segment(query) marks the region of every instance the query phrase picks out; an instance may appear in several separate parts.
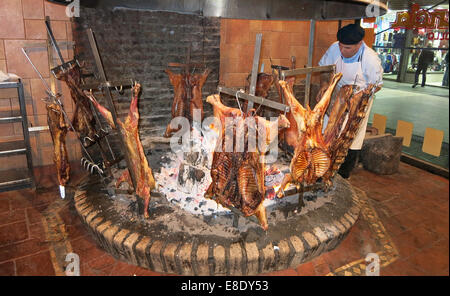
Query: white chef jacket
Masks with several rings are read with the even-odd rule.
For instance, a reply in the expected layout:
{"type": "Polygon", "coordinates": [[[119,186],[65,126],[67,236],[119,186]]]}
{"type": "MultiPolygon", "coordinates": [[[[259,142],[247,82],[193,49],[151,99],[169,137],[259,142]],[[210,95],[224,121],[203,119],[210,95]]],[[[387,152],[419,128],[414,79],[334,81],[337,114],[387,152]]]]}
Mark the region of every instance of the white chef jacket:
{"type": "MultiPolygon", "coordinates": [[[[335,64],[336,66],[336,72],[340,72],[344,75],[339,82],[338,81],[336,92],[344,85],[351,84],[355,84],[362,89],[367,87],[370,84],[382,84],[382,77],[383,71],[379,57],[374,51],[363,42],[361,46],[363,47],[361,55],[358,59],[350,63],[344,63],[339,47],[338,40],[329,47],[329,48],[319,62],[319,66],[335,64]]],[[[370,112],[373,102],[373,98],[370,98],[366,111],[365,117],[362,122],[350,148],[350,149],[355,150],[361,149],[364,138],[370,112]]],[[[324,120],[324,125],[325,127],[328,120],[324,120]]]]}

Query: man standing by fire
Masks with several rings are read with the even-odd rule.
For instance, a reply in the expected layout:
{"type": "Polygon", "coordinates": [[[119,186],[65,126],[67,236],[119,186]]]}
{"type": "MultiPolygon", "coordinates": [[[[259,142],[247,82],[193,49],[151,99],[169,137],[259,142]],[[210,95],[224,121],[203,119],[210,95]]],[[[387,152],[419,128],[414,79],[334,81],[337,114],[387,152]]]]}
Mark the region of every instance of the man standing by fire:
{"type": "MultiPolygon", "coordinates": [[[[319,62],[319,66],[336,64],[336,72],[341,72],[343,75],[334,92],[327,113],[331,110],[336,95],[341,87],[345,85],[352,85],[356,84],[360,89],[364,89],[370,84],[379,84],[375,92],[381,89],[383,69],[379,58],[376,52],[366,45],[363,40],[365,33],[364,29],[357,24],[350,24],[340,29],[337,33],[337,41],[330,46],[319,62]]],[[[343,178],[348,178],[357,161],[363,142],[370,112],[374,100],[372,96],[369,102],[366,111],[365,117],[349,149],[346,159],[342,164],[338,172],[343,178]]],[[[321,89],[327,86],[330,75],[327,73],[321,74],[321,89]]],[[[325,114],[323,127],[326,127],[329,117],[325,114]]]]}

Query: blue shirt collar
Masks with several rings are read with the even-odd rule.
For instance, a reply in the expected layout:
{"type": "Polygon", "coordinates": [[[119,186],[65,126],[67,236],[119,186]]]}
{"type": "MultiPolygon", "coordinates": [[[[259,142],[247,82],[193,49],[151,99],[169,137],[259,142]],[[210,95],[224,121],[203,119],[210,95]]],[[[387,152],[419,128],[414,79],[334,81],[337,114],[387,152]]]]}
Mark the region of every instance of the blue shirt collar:
{"type": "Polygon", "coordinates": [[[363,43],[357,53],[353,56],[349,58],[346,58],[341,55],[342,59],[344,63],[352,63],[359,62],[361,57],[364,50],[364,43],[363,43]]]}

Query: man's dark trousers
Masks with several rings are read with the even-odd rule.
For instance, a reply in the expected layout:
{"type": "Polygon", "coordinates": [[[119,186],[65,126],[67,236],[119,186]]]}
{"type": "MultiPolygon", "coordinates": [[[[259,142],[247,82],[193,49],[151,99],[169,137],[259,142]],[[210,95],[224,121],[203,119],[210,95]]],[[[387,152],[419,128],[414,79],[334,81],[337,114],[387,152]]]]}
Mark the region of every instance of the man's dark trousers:
{"type": "Polygon", "coordinates": [[[426,74],[428,66],[429,65],[423,64],[419,64],[415,73],[415,80],[414,84],[417,85],[418,83],[420,72],[422,72],[422,82],[421,86],[425,86],[426,80],[426,74]]]}

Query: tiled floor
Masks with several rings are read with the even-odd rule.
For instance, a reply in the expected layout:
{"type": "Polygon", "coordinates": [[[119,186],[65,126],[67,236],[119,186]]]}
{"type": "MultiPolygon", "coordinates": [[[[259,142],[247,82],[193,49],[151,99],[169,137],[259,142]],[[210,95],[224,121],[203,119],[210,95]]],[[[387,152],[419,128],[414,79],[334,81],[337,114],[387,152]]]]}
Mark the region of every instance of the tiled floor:
{"type": "MultiPolygon", "coordinates": [[[[162,275],[117,260],[99,248],[80,222],[72,204],[68,201],[59,211],[60,221],[54,224],[48,222],[55,202],[60,200],[52,167],[38,170],[38,182],[45,189],[39,189],[37,193],[30,190],[24,190],[0,193],[0,275],[55,275],[62,274],[55,263],[55,247],[62,247],[79,255],[81,267],[81,275],[162,275]]],[[[401,163],[399,173],[388,176],[377,175],[360,168],[356,168],[350,180],[353,186],[364,191],[368,205],[376,214],[378,220],[384,227],[385,233],[394,244],[398,255],[394,261],[380,269],[380,275],[449,275],[449,180],[401,163]]],[[[350,233],[336,249],[295,268],[272,273],[268,275],[327,275],[338,274],[337,270],[348,269],[352,275],[356,273],[346,267],[360,263],[369,252],[380,252],[381,248],[370,222],[362,214],[350,233]]],[[[76,177],[72,177],[72,182],[76,182],[76,177]]]]}

